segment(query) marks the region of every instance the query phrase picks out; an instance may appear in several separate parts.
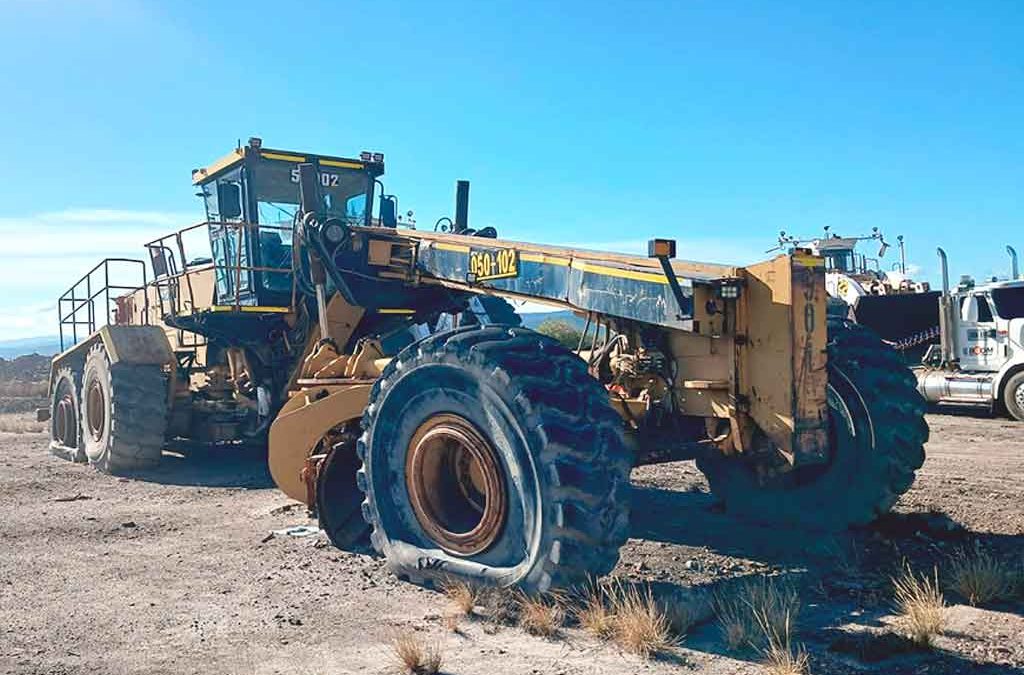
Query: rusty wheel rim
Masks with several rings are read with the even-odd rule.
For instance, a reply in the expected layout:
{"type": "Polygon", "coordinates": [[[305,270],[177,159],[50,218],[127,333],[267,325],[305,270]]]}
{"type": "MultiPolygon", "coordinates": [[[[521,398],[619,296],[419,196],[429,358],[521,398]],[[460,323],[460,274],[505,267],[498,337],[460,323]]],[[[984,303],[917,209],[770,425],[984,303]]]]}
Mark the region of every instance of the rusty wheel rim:
{"type": "Polygon", "coordinates": [[[105,405],[105,397],[102,387],[98,381],[94,381],[91,385],[87,393],[86,400],[86,419],[90,433],[94,440],[100,441],[104,431],[106,418],[105,405]]]}
{"type": "Polygon", "coordinates": [[[75,435],[75,424],[74,403],[71,394],[65,393],[57,403],[54,415],[54,430],[57,442],[61,445],[70,446],[74,444],[76,440],[75,435]]]}
{"type": "Polygon", "coordinates": [[[492,545],[503,527],[506,518],[507,496],[498,455],[490,443],[468,420],[454,414],[440,414],[429,419],[416,430],[407,447],[405,471],[406,484],[415,516],[427,535],[446,551],[461,556],[473,555],[484,551],[492,545]]]}

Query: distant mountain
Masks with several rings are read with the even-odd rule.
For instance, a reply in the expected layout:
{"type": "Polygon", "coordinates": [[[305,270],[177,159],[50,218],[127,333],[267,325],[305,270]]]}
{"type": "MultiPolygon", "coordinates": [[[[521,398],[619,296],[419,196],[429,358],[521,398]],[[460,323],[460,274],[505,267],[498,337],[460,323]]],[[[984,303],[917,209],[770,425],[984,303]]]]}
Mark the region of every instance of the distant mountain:
{"type": "Polygon", "coordinates": [[[38,354],[46,356],[56,355],[60,350],[59,338],[55,336],[46,337],[36,337],[11,340],[0,340],[0,358],[10,359],[19,356],[33,354],[38,354]]]}

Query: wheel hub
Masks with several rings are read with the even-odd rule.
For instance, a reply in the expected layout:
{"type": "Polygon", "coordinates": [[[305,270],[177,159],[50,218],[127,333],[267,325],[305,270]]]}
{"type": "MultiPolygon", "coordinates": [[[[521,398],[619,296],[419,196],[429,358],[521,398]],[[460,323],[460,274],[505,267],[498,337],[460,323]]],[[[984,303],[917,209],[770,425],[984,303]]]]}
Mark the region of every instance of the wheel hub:
{"type": "Polygon", "coordinates": [[[1014,395],[1014,399],[1018,407],[1024,410],[1024,384],[1021,384],[1016,390],[1014,395]]]}
{"type": "Polygon", "coordinates": [[[106,420],[105,401],[105,396],[102,387],[98,381],[94,381],[89,388],[86,398],[86,408],[85,415],[89,431],[93,439],[97,441],[101,440],[104,432],[106,420]]]}
{"type": "Polygon", "coordinates": [[[414,433],[407,447],[405,470],[406,485],[415,516],[429,537],[445,550],[458,555],[473,555],[486,550],[496,539],[506,520],[507,498],[499,457],[490,443],[468,420],[454,414],[441,414],[428,419],[414,433]]]}
{"type": "Polygon", "coordinates": [[[71,446],[76,444],[76,440],[74,402],[70,393],[65,393],[58,401],[54,413],[54,422],[53,426],[55,439],[61,446],[71,446]]]}

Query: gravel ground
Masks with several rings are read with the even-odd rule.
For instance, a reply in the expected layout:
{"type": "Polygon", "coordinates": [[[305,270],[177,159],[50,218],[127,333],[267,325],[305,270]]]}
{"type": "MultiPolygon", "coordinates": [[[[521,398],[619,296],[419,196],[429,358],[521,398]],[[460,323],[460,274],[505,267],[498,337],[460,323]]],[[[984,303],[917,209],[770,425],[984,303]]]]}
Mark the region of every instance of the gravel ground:
{"type": "MultiPolygon", "coordinates": [[[[443,645],[445,673],[753,673],[764,672],[756,654],[730,654],[713,619],[696,627],[669,656],[648,663],[569,627],[556,640],[532,637],[517,629],[464,621],[458,633],[445,628],[446,601],[439,594],[396,581],[372,555],[334,550],[318,535],[297,537],[273,531],[310,523],[303,512],[274,489],[260,456],[167,456],[160,470],[137,480],[118,479],[49,456],[44,434],[0,432],[0,673],[394,673],[389,639],[411,631],[443,645]]],[[[947,629],[932,651],[869,662],[873,637],[894,629],[888,578],[906,560],[920,569],[942,568],[958,549],[979,545],[1024,562],[1024,449],[1020,426],[1006,420],[931,414],[932,438],[925,467],[895,513],[867,530],[832,536],[747,526],[718,511],[699,472],[688,462],[645,467],[635,470],[633,531],[615,575],[652,583],[657,592],[695,587],[722,588],[737,577],[766,571],[792,580],[804,601],[797,638],[809,649],[813,673],[1024,673],[1024,602],[975,609],[948,592],[947,629]]]]}

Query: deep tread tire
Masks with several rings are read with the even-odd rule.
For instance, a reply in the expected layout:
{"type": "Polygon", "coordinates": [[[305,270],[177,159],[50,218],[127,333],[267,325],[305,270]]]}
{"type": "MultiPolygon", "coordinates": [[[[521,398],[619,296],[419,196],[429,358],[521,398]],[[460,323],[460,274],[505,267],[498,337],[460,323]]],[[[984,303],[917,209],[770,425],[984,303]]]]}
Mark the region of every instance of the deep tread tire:
{"type": "Polygon", "coordinates": [[[909,489],[925,458],[924,449],[929,433],[924,417],[926,403],[917,390],[915,377],[900,361],[899,356],[868,329],[843,319],[830,318],[828,349],[830,387],[850,412],[858,437],[838,444],[832,464],[812,474],[810,479],[764,485],[759,482],[754,472],[742,459],[708,456],[698,460],[698,466],[708,479],[712,493],[724,500],[727,511],[746,520],[769,524],[789,524],[817,529],[836,530],[869,523],[892,507],[902,493],[909,489]]]}
{"type": "Polygon", "coordinates": [[[1024,421],[1024,371],[1017,373],[1010,377],[1003,389],[1003,405],[1008,414],[1016,420],[1020,421],[1024,421]]]}
{"type": "Polygon", "coordinates": [[[404,350],[386,369],[375,385],[362,421],[364,431],[356,447],[363,464],[356,478],[365,495],[363,514],[372,527],[371,541],[397,576],[422,585],[454,577],[481,584],[518,587],[529,593],[567,587],[612,571],[628,533],[628,494],[632,454],[624,440],[621,419],[611,408],[606,390],[587,373],[586,364],[551,338],[515,326],[466,327],[428,337],[404,350]],[[484,433],[500,457],[509,510],[503,529],[487,550],[464,557],[446,553],[429,539],[415,517],[404,479],[407,442],[421,422],[443,413],[462,415],[484,433]]]}
{"type": "Polygon", "coordinates": [[[168,382],[160,365],[111,364],[103,344],[97,344],[88,352],[82,378],[80,413],[84,450],[89,462],[104,473],[123,474],[154,467],[159,463],[164,445],[168,414],[168,382]],[[97,432],[91,428],[90,415],[93,411],[92,406],[99,405],[94,411],[103,418],[97,432]],[[95,387],[101,393],[90,405],[90,392],[95,387]]]}
{"type": "Polygon", "coordinates": [[[65,366],[57,370],[52,385],[50,403],[50,450],[52,454],[66,460],[84,463],[86,459],[81,432],[79,409],[82,371],[65,366]],[[58,407],[62,399],[67,399],[70,409],[65,408],[70,417],[58,413],[58,407]],[[68,444],[59,442],[60,438],[73,438],[72,443],[68,444]],[[66,425],[65,429],[57,429],[62,425],[66,425]]]}

